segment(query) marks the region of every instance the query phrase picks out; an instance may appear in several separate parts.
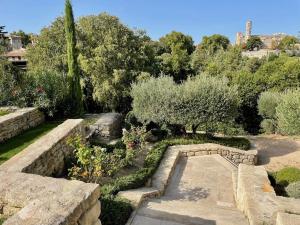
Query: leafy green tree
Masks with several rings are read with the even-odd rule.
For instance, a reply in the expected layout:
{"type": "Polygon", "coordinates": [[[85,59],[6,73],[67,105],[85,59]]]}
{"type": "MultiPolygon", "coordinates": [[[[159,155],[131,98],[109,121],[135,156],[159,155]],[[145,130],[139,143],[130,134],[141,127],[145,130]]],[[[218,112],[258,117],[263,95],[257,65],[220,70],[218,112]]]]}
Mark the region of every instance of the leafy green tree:
{"type": "Polygon", "coordinates": [[[193,42],[191,37],[180,32],[174,31],[159,39],[164,48],[163,52],[159,58],[161,61],[161,71],[165,74],[173,77],[176,82],[179,82],[186,79],[191,70],[189,62],[190,60],[190,56],[194,49],[193,42]]]}
{"type": "Polygon", "coordinates": [[[230,43],[229,39],[225,36],[218,34],[213,34],[215,35],[208,36],[204,36],[201,43],[200,44],[200,49],[206,52],[206,54],[210,55],[214,54],[218,51],[221,50],[225,50],[229,47],[230,43]]]}
{"type": "Polygon", "coordinates": [[[299,39],[293,36],[287,36],[283,38],[279,44],[279,49],[284,50],[291,50],[295,49],[295,46],[298,42],[299,44],[299,39]]]}
{"type": "Polygon", "coordinates": [[[93,98],[103,106],[105,110],[128,111],[130,106],[130,84],[134,82],[139,73],[144,71],[146,72],[151,71],[151,60],[155,60],[154,51],[151,47],[151,42],[144,32],[137,31],[133,31],[121,23],[118,18],[104,13],[96,16],[89,16],[80,18],[78,24],[80,39],[79,45],[81,49],[80,62],[82,68],[87,77],[89,77],[93,86],[93,98]]]}
{"type": "Polygon", "coordinates": [[[33,72],[37,72],[45,70],[50,71],[54,71],[62,74],[64,78],[67,74],[68,70],[67,61],[67,53],[65,33],[64,22],[64,18],[59,16],[49,27],[43,28],[37,38],[35,45],[27,47],[26,57],[28,61],[28,71],[33,72]]]}
{"type": "Polygon", "coordinates": [[[259,37],[257,36],[252,36],[247,40],[246,44],[246,48],[247,50],[252,51],[256,49],[258,50],[262,48],[263,47],[263,43],[259,37]]]}
{"type": "Polygon", "coordinates": [[[34,34],[28,34],[23,31],[24,30],[18,30],[20,31],[15,31],[10,34],[14,35],[22,37],[21,38],[22,44],[25,49],[31,42],[31,36],[34,34]]]}
{"type": "Polygon", "coordinates": [[[80,84],[80,71],[78,66],[77,57],[78,54],[76,48],[76,37],[74,19],[73,15],[72,6],[70,0],[66,0],[65,7],[65,28],[67,44],[68,72],[69,90],[71,109],[71,114],[75,116],[79,116],[83,114],[82,92],[80,84]]]}
{"type": "Polygon", "coordinates": [[[257,71],[254,76],[256,84],[261,90],[260,92],[270,90],[279,91],[283,91],[290,88],[295,88],[299,87],[300,83],[300,66],[299,59],[295,57],[290,57],[283,55],[268,61],[261,66],[257,71]]]}
{"type": "MultiPolygon", "coordinates": [[[[220,65],[224,62],[215,61],[216,54],[217,55],[222,55],[226,54],[228,48],[229,50],[229,46],[230,42],[228,38],[224,36],[217,34],[210,36],[204,36],[201,43],[198,45],[192,55],[191,60],[191,64],[192,68],[195,72],[196,73],[204,72],[209,66],[214,67],[214,62],[220,65]]],[[[241,59],[241,53],[236,52],[236,54],[235,55],[241,59]]],[[[230,48],[230,50],[236,51],[239,48],[230,48]]]]}
{"type": "Polygon", "coordinates": [[[194,43],[192,37],[188,35],[186,35],[180,32],[174,31],[172,31],[172,32],[160,38],[159,41],[164,45],[166,54],[167,53],[171,53],[173,48],[177,46],[178,48],[186,50],[189,55],[194,51],[194,43]]]}

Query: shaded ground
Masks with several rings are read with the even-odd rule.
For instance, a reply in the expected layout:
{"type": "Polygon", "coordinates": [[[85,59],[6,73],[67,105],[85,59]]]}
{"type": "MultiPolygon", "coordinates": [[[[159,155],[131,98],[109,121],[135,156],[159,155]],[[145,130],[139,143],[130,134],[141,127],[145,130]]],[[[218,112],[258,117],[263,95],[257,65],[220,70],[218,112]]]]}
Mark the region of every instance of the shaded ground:
{"type": "Polygon", "coordinates": [[[232,175],[232,171],[228,162],[219,156],[202,156],[198,157],[185,158],[181,159],[174,172],[164,196],[158,199],[153,199],[145,203],[138,209],[137,214],[134,219],[132,225],[234,225],[247,225],[248,223],[243,213],[236,209],[233,193],[232,175]]]}
{"type": "Polygon", "coordinates": [[[249,136],[248,138],[251,142],[253,148],[258,150],[258,165],[264,165],[268,171],[276,171],[288,166],[292,166],[300,168],[300,140],[294,139],[290,137],[286,137],[275,135],[268,135],[264,136],[249,136]]]}

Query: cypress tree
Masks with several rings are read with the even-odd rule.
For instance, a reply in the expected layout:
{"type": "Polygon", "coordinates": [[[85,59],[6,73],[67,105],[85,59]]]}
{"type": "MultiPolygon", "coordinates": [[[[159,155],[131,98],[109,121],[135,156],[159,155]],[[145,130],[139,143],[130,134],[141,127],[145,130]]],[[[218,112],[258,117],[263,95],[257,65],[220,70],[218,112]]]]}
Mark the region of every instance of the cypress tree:
{"type": "Polygon", "coordinates": [[[65,29],[67,44],[68,75],[69,87],[69,93],[71,112],[71,116],[79,116],[83,114],[82,91],[80,84],[80,71],[78,65],[77,58],[78,54],[76,48],[76,40],[75,27],[72,6],[70,0],[66,0],[65,5],[65,29]]]}

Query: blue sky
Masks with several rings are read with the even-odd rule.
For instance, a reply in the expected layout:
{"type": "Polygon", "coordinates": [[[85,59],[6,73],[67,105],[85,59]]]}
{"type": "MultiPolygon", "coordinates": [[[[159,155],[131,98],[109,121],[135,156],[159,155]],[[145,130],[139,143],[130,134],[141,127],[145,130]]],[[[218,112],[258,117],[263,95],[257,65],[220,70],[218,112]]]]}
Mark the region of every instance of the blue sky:
{"type": "MultiPolygon", "coordinates": [[[[144,29],[154,40],[173,30],[180,31],[192,36],[195,42],[198,43],[204,35],[210,35],[216,33],[224,34],[234,41],[236,31],[245,31],[245,21],[250,18],[253,22],[253,33],[258,34],[270,34],[280,32],[297,35],[300,30],[300,0],[250,0],[246,1],[240,0],[135,0],[73,0],[73,6],[75,17],[106,12],[119,17],[121,21],[130,27],[135,28],[144,29]]],[[[38,33],[42,27],[49,25],[56,17],[63,14],[64,0],[0,0],[0,25],[5,25],[8,32],[15,30],[22,29],[27,32],[31,32],[38,33]]]]}

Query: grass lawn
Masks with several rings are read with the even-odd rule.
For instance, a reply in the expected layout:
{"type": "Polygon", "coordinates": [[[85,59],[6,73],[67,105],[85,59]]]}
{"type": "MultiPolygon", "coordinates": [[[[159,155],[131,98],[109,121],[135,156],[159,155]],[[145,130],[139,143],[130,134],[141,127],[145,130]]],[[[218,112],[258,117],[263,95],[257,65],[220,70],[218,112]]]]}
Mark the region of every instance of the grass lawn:
{"type": "Polygon", "coordinates": [[[4,110],[0,110],[0,116],[3,116],[9,114],[9,111],[4,110]]]}
{"type": "Polygon", "coordinates": [[[0,145],[0,165],[24,149],[35,141],[39,138],[44,135],[57,126],[62,122],[46,122],[34,128],[28,130],[17,136],[12,138],[1,144],[0,145]]]}

